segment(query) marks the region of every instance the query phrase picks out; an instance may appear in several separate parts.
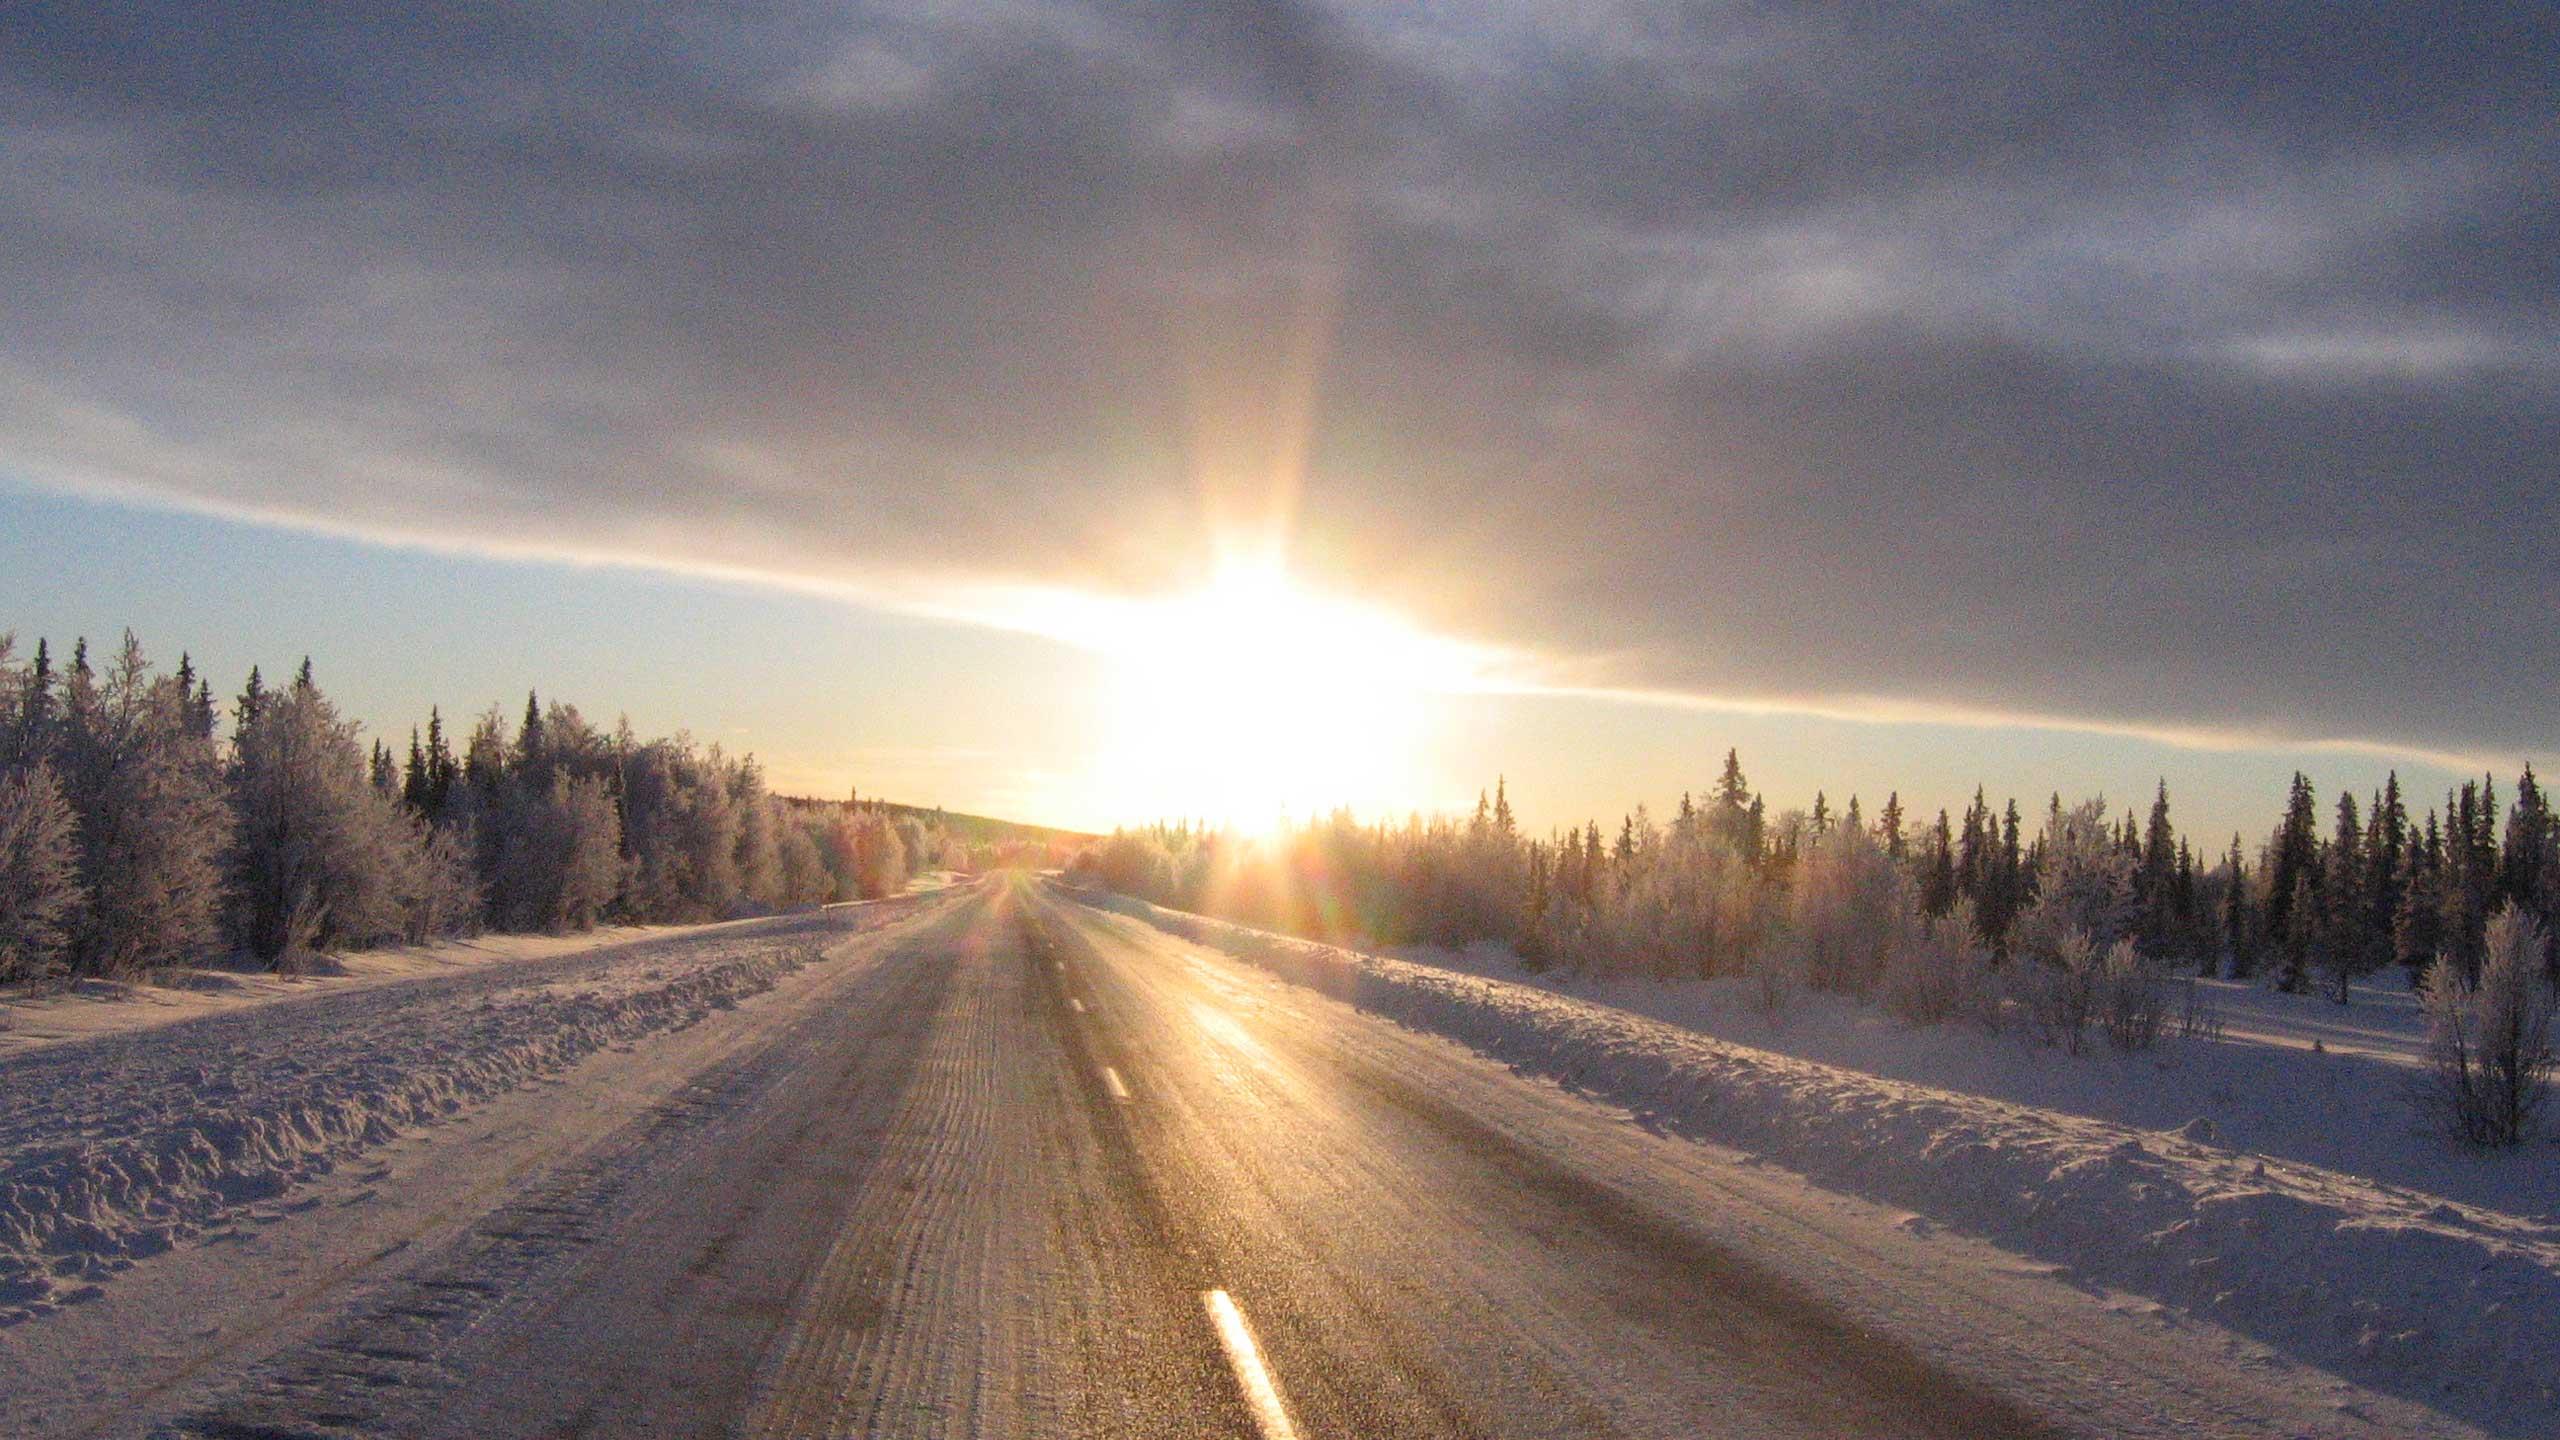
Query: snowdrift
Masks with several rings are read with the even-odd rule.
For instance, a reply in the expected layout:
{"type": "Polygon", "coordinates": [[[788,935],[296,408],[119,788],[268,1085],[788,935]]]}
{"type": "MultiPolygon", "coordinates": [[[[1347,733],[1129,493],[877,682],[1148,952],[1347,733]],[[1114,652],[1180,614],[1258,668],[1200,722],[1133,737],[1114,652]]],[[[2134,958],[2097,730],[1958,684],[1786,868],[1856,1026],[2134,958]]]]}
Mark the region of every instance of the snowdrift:
{"type": "Polygon", "coordinates": [[[605,1048],[680,1029],[771,987],[816,959],[837,933],[787,921],[779,930],[717,939],[644,942],[565,960],[254,1008],[109,1039],[55,1047],[0,1068],[0,1325],[82,1299],[98,1281],[200,1233],[232,1211],[284,1196],[294,1185],[412,1129],[561,1070],[605,1048]]]}
{"type": "Polygon", "coordinates": [[[2209,1121],[2166,1132],[2111,1124],[1866,1075],[1753,1049],[1537,989],[1324,946],[1113,897],[1079,896],[1411,1027],[1451,1038],[1520,1069],[1629,1108],[1648,1124],[1769,1159],[1828,1187],[1862,1195],[2061,1266],[2061,1279],[2140,1293],[2243,1333],[2327,1370],[2501,1427],[2551,1434],[2560,1418],[2560,1228],[2317,1167],[2239,1153],[2218,1144],[2209,1121]]]}

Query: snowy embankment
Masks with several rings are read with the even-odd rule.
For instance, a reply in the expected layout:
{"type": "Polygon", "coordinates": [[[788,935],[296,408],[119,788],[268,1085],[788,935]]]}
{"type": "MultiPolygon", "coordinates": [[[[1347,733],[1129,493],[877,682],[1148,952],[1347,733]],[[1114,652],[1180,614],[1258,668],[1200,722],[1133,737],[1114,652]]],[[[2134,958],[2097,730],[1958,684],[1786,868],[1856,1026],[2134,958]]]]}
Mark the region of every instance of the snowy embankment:
{"type": "Polygon", "coordinates": [[[1630,1108],[1648,1123],[1774,1161],[1822,1184],[1916,1212],[1912,1225],[1944,1224],[2061,1266],[2066,1280],[2136,1292],[2239,1331],[2324,1369],[2519,1433],[2552,1433],[2560,1418],[2560,1227],[2312,1165],[2229,1149],[2208,1120],[2173,1130],[2146,1129],[1899,1081],[1747,1047],[1535,987],[1320,945],[1113,897],[1083,897],[1385,1017],[1454,1039],[1513,1066],[1630,1108]]]}
{"type": "Polygon", "coordinates": [[[393,1138],[563,1069],[600,1050],[683,1028],[776,985],[852,932],[911,911],[913,902],[894,902],[854,915],[807,915],[391,984],[290,998],[119,1035],[50,1045],[0,1062],[0,1324],[84,1298],[99,1281],[393,1138]]]}

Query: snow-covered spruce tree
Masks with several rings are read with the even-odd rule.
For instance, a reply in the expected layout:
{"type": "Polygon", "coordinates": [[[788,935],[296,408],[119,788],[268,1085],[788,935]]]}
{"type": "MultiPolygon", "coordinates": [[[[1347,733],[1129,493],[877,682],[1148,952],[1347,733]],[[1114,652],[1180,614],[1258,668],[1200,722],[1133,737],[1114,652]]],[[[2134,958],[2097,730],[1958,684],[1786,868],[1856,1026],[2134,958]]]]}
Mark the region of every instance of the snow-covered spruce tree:
{"type": "Polygon", "coordinates": [[[2375,929],[2371,866],[2365,847],[2366,834],[2351,793],[2340,794],[2335,834],[2322,854],[2321,879],[2316,898],[2313,965],[2321,978],[2323,991],[2340,1004],[2350,1003],[2353,983],[2381,968],[2388,958],[2388,937],[2375,929]]]}
{"type": "Polygon", "coordinates": [[[36,979],[56,973],[67,955],[82,900],[75,818],[48,764],[41,762],[0,771],[0,981],[36,979]]]}
{"type": "Polygon", "coordinates": [[[2496,842],[2496,805],[2493,782],[2467,780],[2456,795],[2448,795],[2443,864],[2439,886],[2441,917],[2440,945],[2454,955],[2467,974],[2477,970],[2484,953],[2486,920],[2495,908],[2498,860],[2496,842]]]}
{"type": "Polygon", "coordinates": [[[2554,1058],[2552,1035],[2556,994],[2543,969],[2544,929],[2533,917],[2509,902],[2485,925],[2483,954],[2476,979],[2449,953],[2431,967],[2421,984],[2421,1004],[2427,1020],[2427,1073],[2418,1090],[2419,1107],[2446,1133],[2462,1142],[2483,1147],[2516,1145],[2530,1135],[2545,1104],[2554,1058]]]}
{"type": "Polygon", "coordinates": [[[2430,810],[2423,832],[2413,832],[2402,866],[2399,903],[2394,917],[2393,940],[2395,958],[2408,972],[2413,982],[2420,979],[2442,949],[2442,877],[2444,854],[2438,817],[2430,810]]]}
{"type": "Polygon", "coordinates": [[[2543,885],[2554,855],[2555,815],[2529,762],[2524,768],[2506,821],[2505,840],[2499,856],[2498,893],[2548,923],[2551,905],[2543,885]]]}
{"type": "Polygon", "coordinates": [[[2265,932],[2279,950],[2278,988],[2290,993],[2305,988],[2312,917],[2300,913],[2300,902],[2317,882],[2319,851],[2315,793],[2307,776],[2297,771],[2291,782],[2286,809],[2268,848],[2264,870],[2265,932]]]}
{"type": "Polygon", "coordinates": [[[2279,991],[2296,994],[2307,986],[2312,961],[2316,952],[2316,934],[2318,926],[2318,896],[2311,871],[2303,871],[2294,882],[2291,901],[2282,911],[2286,917],[2276,939],[2276,953],[2279,962],[2276,983],[2279,991]]]}
{"type": "Polygon", "coordinates": [[[2258,964],[2259,913],[2251,899],[2254,882],[2248,869],[2241,839],[2235,833],[2230,851],[2222,864],[2223,902],[2219,917],[2220,937],[2229,975],[2237,979],[2254,973],[2258,964]]]}
{"type": "Polygon", "coordinates": [[[230,859],[232,928],[239,941],[260,958],[281,964],[311,949],[361,948],[405,935],[414,919],[410,893],[422,861],[424,836],[393,793],[376,785],[354,723],[342,717],[311,679],[307,664],[293,685],[266,695],[235,733],[227,780],[235,827],[230,859]]]}
{"type": "Polygon", "coordinates": [[[90,671],[84,650],[64,677],[54,755],[64,794],[78,819],[82,881],[89,902],[73,946],[73,968],[85,973],[117,975],[177,961],[216,944],[230,822],[212,742],[195,721],[195,700],[174,677],[154,676],[130,632],[103,678],[90,671]]]}
{"type": "Polygon", "coordinates": [[[0,981],[52,974],[63,962],[77,924],[82,899],[75,819],[51,765],[53,691],[48,652],[40,641],[33,665],[14,663],[14,636],[0,631],[0,981]]]}
{"type": "Polygon", "coordinates": [[[2181,949],[2187,938],[2182,931],[2177,889],[2180,874],[2177,839],[2171,817],[2165,777],[2159,783],[2142,832],[2140,853],[2134,875],[2137,935],[2147,954],[2164,961],[2172,959],[2181,949]]]}

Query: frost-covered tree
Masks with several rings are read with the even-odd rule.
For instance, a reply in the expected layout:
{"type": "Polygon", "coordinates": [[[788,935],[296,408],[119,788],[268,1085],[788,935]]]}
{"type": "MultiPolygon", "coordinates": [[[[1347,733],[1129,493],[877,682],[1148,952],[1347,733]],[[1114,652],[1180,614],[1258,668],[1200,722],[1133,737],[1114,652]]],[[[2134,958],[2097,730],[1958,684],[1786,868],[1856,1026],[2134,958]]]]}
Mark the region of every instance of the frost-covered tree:
{"type": "MultiPolygon", "coordinates": [[[[910,855],[901,829],[878,811],[870,812],[856,830],[858,890],[862,898],[880,898],[900,892],[909,878],[910,855]]],[[[1172,883],[1171,859],[1158,844],[1151,853],[1142,845],[1135,854],[1120,856],[1120,866],[1139,866],[1147,873],[1135,883],[1164,892],[1172,883]]],[[[1145,889],[1133,889],[1128,893],[1146,893],[1145,889]]]]}
{"type": "Polygon", "coordinates": [[[412,944],[447,935],[476,933],[485,922],[485,898],[476,874],[469,837],[455,826],[431,825],[413,816],[409,821],[417,838],[417,863],[404,890],[404,937],[412,944]]]}
{"type": "Polygon", "coordinates": [[[1862,996],[1868,994],[1885,971],[1889,957],[1918,924],[1917,895],[1903,871],[1864,828],[1836,824],[1805,842],[1790,895],[1789,923],[1806,967],[1806,978],[1814,987],[1862,996]]]}
{"type": "Polygon", "coordinates": [[[227,779],[235,827],[230,866],[233,930],[241,942],[262,960],[279,961],[306,950],[363,947],[404,935],[413,922],[410,891],[420,866],[424,838],[391,789],[377,784],[353,722],[344,718],[311,679],[308,665],[292,685],[268,695],[235,734],[227,779]]]}
{"type": "Polygon", "coordinates": [[[2510,1146],[2530,1136],[2545,1103],[2555,1058],[2551,1039],[2556,995],[2542,968],[2546,932],[2532,916],[2509,902],[2484,927],[2484,949],[2476,978],[2448,954],[2429,969],[2420,989],[2427,1027],[2428,1076],[2419,1093],[2421,1107],[2451,1136],[2477,1146],[2510,1146]]]}
{"type": "Polygon", "coordinates": [[[75,931],[82,899],[75,818],[48,764],[41,762],[0,770],[0,981],[36,979],[54,973],[63,962],[75,931]]]}
{"type": "Polygon", "coordinates": [[[833,881],[819,848],[813,828],[805,823],[789,822],[782,825],[778,846],[782,904],[797,907],[819,904],[833,898],[833,881]]]}
{"type": "Polygon", "coordinates": [[[860,899],[858,844],[856,833],[857,806],[850,802],[842,806],[826,806],[810,820],[808,831],[828,882],[827,900],[846,901],[860,899]]]}
{"type": "Polygon", "coordinates": [[[1702,977],[1734,972],[1765,940],[1775,919],[1765,885],[1741,855],[1726,845],[1700,836],[1685,841],[1670,839],[1601,898],[1595,909],[1582,915],[1573,959],[1577,969],[1635,969],[1657,978],[1702,977]]]}
{"type": "Polygon", "coordinates": [[[737,867],[738,821],[719,751],[701,752],[682,736],[649,743],[632,752],[625,765],[623,791],[625,843],[631,866],[626,899],[635,917],[661,921],[712,919],[729,915],[740,899],[737,867]]]}
{"type": "Polygon", "coordinates": [[[2093,798],[2066,809],[2055,803],[2037,845],[2034,900],[2016,920],[2013,948],[2027,954],[2049,957],[2058,954],[2063,935],[2076,930],[2101,952],[2128,933],[2134,916],[2134,860],[2110,834],[2103,798],[2093,798]]]}
{"type": "Polygon", "coordinates": [[[782,903],[783,882],[779,826],[760,766],[749,756],[727,765],[726,774],[732,809],[737,819],[735,866],[742,898],[750,905],[769,907],[782,903]]]}
{"type": "Polygon", "coordinates": [[[621,891],[623,862],[619,818],[608,786],[602,778],[574,777],[555,769],[541,792],[532,791],[530,779],[509,781],[499,816],[496,876],[490,898],[492,910],[502,929],[542,931],[589,929],[621,891]]]}
{"type": "Polygon", "coordinates": [[[177,961],[216,943],[223,885],[222,860],[230,829],[215,753],[191,717],[196,696],[181,691],[175,677],[154,675],[130,633],[103,677],[90,671],[83,644],[64,682],[54,759],[65,795],[77,815],[83,886],[89,901],[73,950],[75,966],[90,973],[118,974],[177,961]]]}

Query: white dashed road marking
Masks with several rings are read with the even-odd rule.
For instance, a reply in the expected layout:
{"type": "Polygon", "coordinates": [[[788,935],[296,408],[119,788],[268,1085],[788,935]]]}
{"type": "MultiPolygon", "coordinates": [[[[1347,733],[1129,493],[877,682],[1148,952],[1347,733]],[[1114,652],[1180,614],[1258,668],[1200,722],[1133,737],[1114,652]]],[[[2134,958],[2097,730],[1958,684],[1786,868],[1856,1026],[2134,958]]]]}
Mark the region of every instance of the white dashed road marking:
{"type": "Polygon", "coordinates": [[[1233,1298],[1223,1288],[1204,1292],[1203,1301],[1263,1440],[1295,1440],[1296,1433],[1250,1328],[1233,1298]]]}

